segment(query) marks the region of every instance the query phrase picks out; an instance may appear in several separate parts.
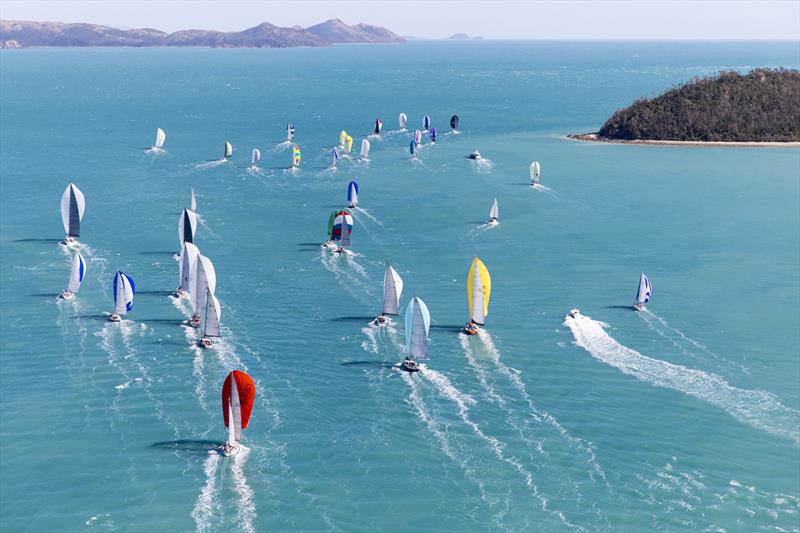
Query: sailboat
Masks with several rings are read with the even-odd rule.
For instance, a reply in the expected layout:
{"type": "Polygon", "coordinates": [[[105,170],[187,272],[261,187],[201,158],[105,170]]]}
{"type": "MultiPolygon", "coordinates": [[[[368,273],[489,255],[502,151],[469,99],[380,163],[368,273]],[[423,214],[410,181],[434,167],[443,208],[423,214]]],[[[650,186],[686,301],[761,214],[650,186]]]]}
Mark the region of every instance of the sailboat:
{"type": "Polygon", "coordinates": [[[353,181],[348,183],[347,192],[348,207],[353,208],[357,207],[358,203],[358,190],[359,190],[357,182],[353,181]]]}
{"type": "Polygon", "coordinates": [[[204,309],[207,292],[214,294],[216,287],[216,276],[215,269],[211,260],[207,257],[202,255],[198,255],[196,266],[196,272],[193,278],[193,283],[190,288],[190,296],[192,301],[193,313],[189,321],[190,326],[197,328],[201,325],[200,314],[204,309]]]}
{"type": "Polygon", "coordinates": [[[435,143],[436,141],[436,136],[437,132],[435,128],[431,128],[429,131],[428,135],[430,140],[431,140],[431,143],[435,143]]]}
{"type": "Polygon", "coordinates": [[[301,159],[301,152],[298,146],[294,144],[293,148],[292,167],[293,168],[299,168],[301,159]]]}
{"type": "Polygon", "coordinates": [[[233,151],[233,147],[231,143],[225,140],[223,156],[223,160],[228,160],[232,155],[233,151]]]}
{"type": "Polygon", "coordinates": [[[499,210],[498,203],[495,197],[493,203],[490,209],[488,225],[489,224],[491,225],[499,223],[499,210]]]}
{"type": "Polygon", "coordinates": [[[156,136],[154,145],[149,149],[154,152],[162,151],[166,136],[165,132],[161,128],[157,128],[156,136]]]}
{"type": "Polygon", "coordinates": [[[222,408],[224,424],[228,429],[227,439],[221,448],[221,453],[225,456],[231,456],[238,453],[242,436],[242,431],[248,427],[256,392],[254,381],[247,373],[237,370],[232,370],[225,379],[222,389],[222,408]]]}
{"type": "Polygon", "coordinates": [[[114,278],[113,284],[115,308],[114,312],[109,317],[109,321],[114,322],[119,322],[122,316],[126,314],[132,310],[135,293],[135,284],[133,279],[122,271],[118,271],[114,278]]]}
{"type": "Polygon", "coordinates": [[[259,149],[255,148],[252,152],[251,160],[251,164],[250,168],[254,169],[258,167],[258,164],[261,158],[261,153],[259,149]]]}
{"type": "Polygon", "coordinates": [[[540,182],[539,178],[540,174],[540,165],[538,161],[533,161],[530,166],[530,170],[531,184],[532,187],[538,185],[540,182]]]}
{"type": "Polygon", "coordinates": [[[468,300],[470,319],[463,328],[463,332],[469,335],[473,335],[477,334],[478,330],[477,326],[484,325],[486,315],[488,315],[488,308],[491,290],[491,279],[488,270],[482,261],[476,256],[473,260],[468,276],[467,284],[468,300]]]}
{"type": "Polygon", "coordinates": [[[80,235],[81,222],[85,211],[85,199],[83,194],[74,183],[70,183],[67,187],[62,195],[61,202],[61,213],[63,225],[66,235],[61,244],[66,245],[70,245],[76,243],[77,239],[80,235]]]}
{"type": "Polygon", "coordinates": [[[331,164],[329,168],[332,169],[336,169],[337,163],[341,158],[340,155],[339,150],[337,147],[333,147],[330,154],[331,160],[331,164]]]}
{"type": "Polygon", "coordinates": [[[411,160],[416,160],[417,158],[416,154],[417,144],[414,140],[411,140],[409,146],[409,151],[411,155],[411,160]]]}
{"type": "Polygon", "coordinates": [[[344,153],[345,157],[349,157],[349,155],[351,151],[353,143],[353,139],[351,135],[347,135],[345,139],[345,148],[344,153]]]}
{"type": "Polygon", "coordinates": [[[71,264],[70,275],[67,289],[61,292],[59,296],[62,299],[71,299],[78,291],[86,273],[86,264],[85,260],[78,250],[76,251],[71,264]]]}
{"type": "Polygon", "coordinates": [[[190,210],[195,213],[196,213],[197,209],[197,206],[195,192],[193,188],[191,190],[190,210]]]}
{"type": "Polygon", "coordinates": [[[430,327],[430,314],[426,305],[421,299],[415,296],[409,303],[405,311],[406,356],[400,365],[402,369],[411,372],[416,372],[420,370],[418,360],[427,359],[428,351],[428,334],[430,327]]]}
{"type": "Polygon", "coordinates": [[[365,139],[363,139],[361,144],[360,155],[361,159],[365,161],[369,159],[369,153],[371,146],[369,140],[365,139]]]}
{"type": "Polygon", "coordinates": [[[332,248],[336,246],[333,237],[333,228],[334,224],[338,211],[334,209],[331,213],[328,220],[327,228],[327,232],[328,240],[322,245],[328,248],[332,248]]]}
{"type": "Polygon", "coordinates": [[[180,246],[183,248],[184,243],[194,243],[194,239],[196,231],[197,221],[197,216],[193,210],[188,209],[184,209],[181,214],[179,221],[179,225],[178,229],[180,246]]]}
{"type": "Polygon", "coordinates": [[[351,236],[353,224],[353,220],[351,214],[345,210],[341,210],[335,215],[332,232],[333,241],[339,245],[335,251],[337,253],[346,253],[351,244],[351,236]]]}
{"type": "Polygon", "coordinates": [[[648,277],[643,273],[641,273],[640,279],[635,302],[633,306],[634,310],[639,311],[643,310],[646,303],[648,303],[652,295],[652,288],[648,277]]]}
{"type": "Polygon", "coordinates": [[[380,135],[382,128],[383,123],[380,118],[377,118],[375,122],[374,134],[376,135],[380,135]]]}
{"type": "Polygon", "coordinates": [[[421,128],[425,131],[429,130],[430,124],[430,119],[429,115],[425,114],[423,118],[423,128],[421,128]]]}
{"type": "Polygon", "coordinates": [[[400,131],[406,131],[407,127],[407,116],[406,114],[401,112],[399,115],[399,125],[400,131]]]}
{"type": "Polygon", "coordinates": [[[189,294],[194,283],[194,280],[196,275],[197,261],[200,254],[199,250],[195,245],[190,242],[184,242],[179,259],[180,271],[180,283],[174,294],[177,298],[189,294]]]}
{"type": "Polygon", "coordinates": [[[210,287],[206,288],[206,298],[203,316],[202,329],[202,334],[197,346],[205,348],[211,347],[213,343],[212,338],[220,338],[220,324],[221,310],[219,302],[212,292],[210,287]]]}
{"type": "Polygon", "coordinates": [[[383,287],[383,312],[373,321],[377,325],[384,325],[388,323],[388,316],[398,316],[399,304],[403,289],[403,280],[394,268],[387,262],[384,276],[383,287]]]}
{"type": "Polygon", "coordinates": [[[458,115],[453,115],[450,120],[450,124],[451,130],[456,131],[458,130],[459,123],[459,119],[458,115]]]}
{"type": "Polygon", "coordinates": [[[339,136],[339,147],[340,149],[344,149],[346,138],[348,134],[345,130],[341,130],[339,136]]]}
{"type": "Polygon", "coordinates": [[[290,122],[288,122],[286,127],[287,133],[287,141],[291,141],[294,139],[295,129],[294,125],[290,122]]]}
{"type": "Polygon", "coordinates": [[[414,142],[418,147],[421,143],[422,138],[422,134],[420,130],[415,130],[414,135],[414,142]]]}

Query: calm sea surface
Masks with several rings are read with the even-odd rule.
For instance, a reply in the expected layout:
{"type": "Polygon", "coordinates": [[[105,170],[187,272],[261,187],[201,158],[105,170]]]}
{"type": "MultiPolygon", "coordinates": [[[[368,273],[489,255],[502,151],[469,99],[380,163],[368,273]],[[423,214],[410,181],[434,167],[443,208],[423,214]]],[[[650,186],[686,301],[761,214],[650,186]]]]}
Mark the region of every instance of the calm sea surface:
{"type": "Polygon", "coordinates": [[[645,43],[418,42],[387,46],[341,46],[323,49],[39,49],[0,52],[0,381],[0,526],[5,531],[561,531],[797,531],[800,507],[800,149],[697,148],[602,145],[564,140],[565,134],[595,130],[614,110],[692,78],[725,70],[800,65],[797,43],[645,43]],[[200,219],[195,243],[216,264],[223,342],[205,352],[194,347],[195,332],[181,325],[189,309],[168,295],[178,285],[177,218],[195,188],[200,219]],[[378,331],[367,324],[381,309],[383,269],[388,258],[405,280],[402,306],[415,294],[428,303],[433,321],[427,370],[412,376],[394,371],[405,341],[402,320],[378,331]],[[243,454],[229,460],[207,452],[225,438],[219,399],[222,382],[231,369],[247,370],[259,388],[243,454]],[[70,255],[56,243],[63,235],[59,211],[60,195],[71,180],[84,191],[87,206],[80,240],[89,271],[76,300],[64,303],[54,297],[67,283],[70,255]],[[468,339],[457,332],[467,318],[466,275],[475,254],[485,262],[494,280],[489,315],[482,335],[468,339]],[[348,181],[359,182],[361,207],[354,211],[353,256],[336,258],[320,248],[330,210],[344,205],[348,181]],[[336,173],[324,170],[341,128],[351,133],[357,149],[378,116],[386,123],[367,163],[344,160],[336,173]],[[110,324],[112,275],[121,268],[135,279],[138,291],[133,311],[119,324],[110,324]],[[409,162],[409,132],[398,132],[398,113],[406,112],[413,131],[429,113],[440,138],[409,162]],[[300,173],[285,172],[292,153],[283,141],[286,121],[294,122],[303,159],[300,173]],[[630,311],[641,271],[648,273],[654,289],[648,312],[630,311]],[[157,126],[167,131],[166,152],[147,154],[157,126]],[[500,204],[501,224],[490,229],[484,225],[494,196],[500,204]],[[530,188],[527,167],[539,160],[544,188],[530,188]],[[215,163],[226,139],[236,148],[229,163],[215,163]],[[261,171],[248,170],[250,150],[262,150],[261,171]],[[477,147],[489,161],[478,165],[463,157],[477,147]],[[447,134],[453,113],[461,117],[460,135],[447,134]],[[586,316],[565,322],[564,314],[575,306],[586,316]]]}

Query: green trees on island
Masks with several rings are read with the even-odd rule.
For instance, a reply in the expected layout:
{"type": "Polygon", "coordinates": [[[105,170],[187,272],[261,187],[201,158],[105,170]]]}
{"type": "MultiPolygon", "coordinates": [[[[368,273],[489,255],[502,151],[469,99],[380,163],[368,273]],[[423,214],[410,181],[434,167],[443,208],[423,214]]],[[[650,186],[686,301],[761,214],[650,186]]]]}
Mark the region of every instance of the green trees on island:
{"type": "Polygon", "coordinates": [[[800,141],[800,71],[784,69],[756,69],[748,73],[724,72],[709,78],[696,78],[657,97],[639,99],[628,107],[617,111],[603,126],[598,133],[599,137],[618,140],[736,141],[773,142],[800,141]]]}

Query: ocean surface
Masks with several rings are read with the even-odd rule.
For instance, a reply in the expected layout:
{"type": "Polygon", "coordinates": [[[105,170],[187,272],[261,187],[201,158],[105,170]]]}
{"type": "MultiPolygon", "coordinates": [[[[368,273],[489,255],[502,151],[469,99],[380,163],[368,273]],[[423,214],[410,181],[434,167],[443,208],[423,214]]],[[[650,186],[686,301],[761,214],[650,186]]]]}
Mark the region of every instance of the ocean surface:
{"type": "Polygon", "coordinates": [[[800,526],[800,152],[799,148],[697,148],[606,145],[566,140],[568,133],[594,131],[616,109],[690,79],[728,69],[800,66],[797,43],[550,43],[486,41],[295,49],[40,49],[0,52],[0,381],[0,528],[4,531],[797,531],[800,526]],[[197,246],[216,266],[224,338],[208,351],[195,348],[196,332],[184,326],[189,305],[169,296],[178,284],[178,215],[197,193],[197,246]],[[419,375],[397,372],[405,337],[401,317],[382,330],[367,325],[381,309],[383,271],[387,258],[406,282],[401,305],[417,294],[431,309],[430,360],[419,375]],[[225,439],[219,391],[230,369],[246,370],[258,385],[244,452],[231,459],[207,453],[225,439]],[[73,180],[87,199],[80,242],[89,270],[76,300],[56,301],[68,278],[70,253],[57,244],[64,234],[59,209],[61,194],[73,180]],[[467,317],[466,276],[476,254],[492,273],[493,289],[486,326],[476,338],[458,334],[467,317]],[[349,180],[361,185],[350,256],[337,257],[322,249],[329,211],[343,206],[349,180]],[[384,134],[373,140],[369,163],[346,159],[331,173],[327,154],[345,128],[359,147],[378,116],[384,121],[384,134]],[[136,280],[134,310],[118,325],[105,321],[113,308],[112,277],[121,268],[136,280]],[[439,133],[436,145],[423,144],[417,163],[408,159],[409,132],[398,132],[397,114],[406,112],[412,132],[428,113],[439,133]],[[641,271],[649,275],[654,295],[645,313],[630,311],[641,271]],[[284,141],[286,121],[293,121],[303,158],[299,173],[286,172],[292,153],[284,141]],[[164,153],[146,153],[158,126],[168,133],[164,153]],[[538,159],[543,187],[529,187],[528,166],[538,159]],[[492,229],[484,224],[495,196],[502,222],[492,229]],[[248,170],[251,149],[262,151],[261,170],[248,170]],[[230,162],[219,163],[225,139],[236,149],[230,162]],[[487,159],[479,165],[463,157],[477,147],[487,159]],[[457,112],[461,134],[450,134],[448,121],[457,112]],[[575,306],[584,316],[564,320],[575,306]]]}

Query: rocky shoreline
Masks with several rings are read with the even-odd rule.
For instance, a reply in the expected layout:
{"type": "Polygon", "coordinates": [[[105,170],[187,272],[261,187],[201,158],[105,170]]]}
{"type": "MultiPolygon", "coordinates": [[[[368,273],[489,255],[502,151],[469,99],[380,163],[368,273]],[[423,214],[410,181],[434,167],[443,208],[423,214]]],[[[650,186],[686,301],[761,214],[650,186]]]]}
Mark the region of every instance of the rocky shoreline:
{"type": "Polygon", "coordinates": [[[783,142],[776,142],[770,141],[766,142],[750,141],[690,141],[668,140],[631,140],[617,139],[599,136],[597,133],[586,133],[584,134],[570,134],[566,137],[572,140],[594,142],[620,144],[649,145],[684,146],[715,147],[800,147],[800,142],[791,141],[783,142]]]}

